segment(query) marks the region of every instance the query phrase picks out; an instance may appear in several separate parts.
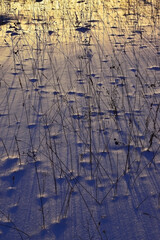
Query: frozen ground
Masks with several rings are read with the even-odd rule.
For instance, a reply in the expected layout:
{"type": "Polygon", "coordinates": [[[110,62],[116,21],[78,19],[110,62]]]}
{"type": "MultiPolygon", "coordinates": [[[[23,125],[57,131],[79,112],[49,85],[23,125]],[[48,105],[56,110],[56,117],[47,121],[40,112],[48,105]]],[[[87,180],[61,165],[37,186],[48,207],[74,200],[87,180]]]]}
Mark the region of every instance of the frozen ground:
{"type": "Polygon", "coordinates": [[[160,56],[160,1],[152,0],[145,1],[137,0],[128,1],[108,0],[86,0],[78,1],[61,0],[36,2],[29,0],[8,1],[2,0],[0,6],[0,137],[0,239],[5,240],[29,239],[34,240],[82,240],[159,240],[160,232],[160,56]]]}

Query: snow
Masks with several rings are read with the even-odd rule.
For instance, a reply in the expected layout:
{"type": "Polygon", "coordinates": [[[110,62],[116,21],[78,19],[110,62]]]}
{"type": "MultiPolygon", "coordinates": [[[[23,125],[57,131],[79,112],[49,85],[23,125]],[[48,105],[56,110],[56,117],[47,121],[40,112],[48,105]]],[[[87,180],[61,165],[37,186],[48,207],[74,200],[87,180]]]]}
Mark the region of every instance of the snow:
{"type": "Polygon", "coordinates": [[[160,235],[160,82],[160,6],[157,0],[147,1],[90,0],[80,1],[70,0],[16,1],[2,0],[0,4],[0,156],[0,239],[63,240],[73,239],[78,240],[133,240],[158,240],[160,235]]]}

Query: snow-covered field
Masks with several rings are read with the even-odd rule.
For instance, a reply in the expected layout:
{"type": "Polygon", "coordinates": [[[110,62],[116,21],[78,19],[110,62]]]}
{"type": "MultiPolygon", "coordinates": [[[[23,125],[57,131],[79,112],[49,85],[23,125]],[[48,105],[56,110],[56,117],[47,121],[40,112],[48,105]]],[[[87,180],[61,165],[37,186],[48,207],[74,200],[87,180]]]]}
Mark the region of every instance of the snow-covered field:
{"type": "Polygon", "coordinates": [[[31,0],[1,0],[0,5],[0,240],[17,240],[21,239],[42,240],[159,240],[160,232],[160,2],[156,0],[53,0],[44,0],[40,2],[31,0]]]}

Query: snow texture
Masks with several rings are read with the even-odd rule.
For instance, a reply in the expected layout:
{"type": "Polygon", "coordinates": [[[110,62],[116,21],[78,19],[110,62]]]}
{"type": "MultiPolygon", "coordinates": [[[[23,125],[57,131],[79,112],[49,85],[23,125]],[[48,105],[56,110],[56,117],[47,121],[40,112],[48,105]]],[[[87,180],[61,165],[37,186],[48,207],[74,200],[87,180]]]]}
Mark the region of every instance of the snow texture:
{"type": "Polygon", "coordinates": [[[160,232],[160,77],[160,1],[152,0],[145,1],[139,0],[128,1],[108,0],[84,0],[80,1],[70,0],[38,0],[34,1],[30,0],[1,0],[0,5],[0,182],[0,240],[41,240],[70,240],[159,240],[160,232]]]}

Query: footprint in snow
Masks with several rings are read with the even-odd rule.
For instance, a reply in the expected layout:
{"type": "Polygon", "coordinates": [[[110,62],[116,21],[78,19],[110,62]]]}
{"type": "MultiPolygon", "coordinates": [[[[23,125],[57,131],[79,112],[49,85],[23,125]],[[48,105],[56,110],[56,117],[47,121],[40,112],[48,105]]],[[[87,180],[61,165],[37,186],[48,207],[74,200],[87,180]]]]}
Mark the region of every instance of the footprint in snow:
{"type": "Polygon", "coordinates": [[[52,124],[47,124],[42,127],[45,129],[50,129],[52,126],[52,124]]]}
{"type": "Polygon", "coordinates": [[[58,95],[60,93],[58,91],[54,91],[53,93],[54,95],[58,95]]]}
{"type": "Polygon", "coordinates": [[[16,213],[18,209],[18,204],[15,204],[11,206],[9,210],[10,213],[16,213]]]}
{"type": "Polygon", "coordinates": [[[144,149],[141,154],[148,160],[151,161],[154,159],[155,153],[152,151],[147,150],[149,149],[144,149]]]}
{"type": "Polygon", "coordinates": [[[89,31],[91,29],[88,27],[79,27],[75,29],[77,31],[81,33],[84,33],[89,31]]]}
{"type": "Polygon", "coordinates": [[[48,196],[46,195],[41,195],[43,196],[38,196],[37,198],[37,202],[40,207],[41,207],[41,203],[42,204],[44,205],[48,200],[48,196]]]}
{"type": "Polygon", "coordinates": [[[56,134],[53,134],[49,137],[53,140],[56,140],[60,138],[60,135],[56,134]]]}
{"type": "Polygon", "coordinates": [[[60,239],[62,235],[65,231],[67,228],[67,219],[63,218],[65,219],[61,219],[59,222],[55,222],[55,223],[51,225],[50,230],[53,231],[54,235],[55,235],[56,239],[60,239]]]}
{"type": "Polygon", "coordinates": [[[20,168],[16,168],[11,171],[6,173],[8,174],[1,176],[1,179],[2,181],[6,181],[11,185],[9,186],[13,186],[17,185],[24,175],[25,174],[25,170],[20,168]]]}
{"type": "Polygon", "coordinates": [[[77,92],[76,95],[80,97],[84,97],[85,95],[85,94],[81,92],[77,92]]]}
{"type": "Polygon", "coordinates": [[[35,78],[28,80],[33,83],[37,82],[39,80],[37,79],[33,79],[35,78]]]}
{"type": "Polygon", "coordinates": [[[156,71],[160,71],[160,67],[158,66],[151,66],[153,67],[149,67],[148,70],[156,71]]]}
{"type": "Polygon", "coordinates": [[[90,186],[95,186],[96,182],[95,179],[90,178],[92,177],[87,177],[85,180],[86,183],[90,186]]]}
{"type": "Polygon", "coordinates": [[[19,159],[18,157],[8,157],[3,159],[2,160],[3,164],[3,168],[5,169],[9,169],[13,167],[18,164],[20,160],[19,159]]]}
{"type": "Polygon", "coordinates": [[[16,193],[16,187],[15,187],[11,186],[13,187],[8,187],[7,190],[7,195],[8,197],[12,197],[13,194],[16,193]]]}
{"type": "Polygon", "coordinates": [[[75,114],[71,116],[73,117],[71,118],[79,120],[84,118],[84,116],[79,114],[75,114]]]}
{"type": "Polygon", "coordinates": [[[105,157],[104,158],[108,155],[108,152],[104,151],[100,151],[102,152],[97,152],[96,155],[101,157],[105,157]]]}
{"type": "Polygon", "coordinates": [[[68,95],[73,95],[77,93],[74,91],[70,91],[69,90],[68,95]]]}
{"type": "Polygon", "coordinates": [[[29,130],[30,129],[36,128],[37,125],[35,124],[30,124],[27,126],[29,130]]]}

